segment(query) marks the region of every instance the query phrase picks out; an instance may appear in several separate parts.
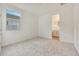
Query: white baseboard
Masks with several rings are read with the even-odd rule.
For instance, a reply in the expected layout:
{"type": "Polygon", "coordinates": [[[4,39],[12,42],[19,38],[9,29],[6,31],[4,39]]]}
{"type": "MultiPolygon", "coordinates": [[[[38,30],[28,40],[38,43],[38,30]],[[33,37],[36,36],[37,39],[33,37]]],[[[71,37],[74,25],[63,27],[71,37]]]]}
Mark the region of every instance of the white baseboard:
{"type": "Polygon", "coordinates": [[[74,46],[79,56],[79,50],[75,44],[74,46]]]}
{"type": "Polygon", "coordinates": [[[50,38],[38,36],[38,38],[47,39],[53,39],[51,38],[50,38]]]}
{"type": "Polygon", "coordinates": [[[75,44],[74,46],[74,42],[71,41],[61,40],[60,41],[73,44],[75,49],[78,54],[79,57],[79,50],[75,44]]]}
{"type": "Polygon", "coordinates": [[[28,41],[39,37],[37,36],[35,37],[33,37],[29,39],[26,39],[14,42],[10,44],[3,45],[0,47],[5,47],[11,45],[19,43],[27,40],[28,41]]]}
{"type": "Polygon", "coordinates": [[[69,41],[62,39],[59,40],[62,42],[64,42],[73,44],[73,41],[69,41]]]}

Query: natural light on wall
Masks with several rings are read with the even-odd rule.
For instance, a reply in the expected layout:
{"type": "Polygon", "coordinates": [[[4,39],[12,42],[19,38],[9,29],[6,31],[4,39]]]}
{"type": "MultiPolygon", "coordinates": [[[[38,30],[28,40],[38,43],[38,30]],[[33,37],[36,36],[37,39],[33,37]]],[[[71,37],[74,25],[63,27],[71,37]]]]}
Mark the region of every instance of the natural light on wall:
{"type": "Polygon", "coordinates": [[[60,18],[59,20],[59,14],[55,14],[57,15],[53,15],[52,18],[52,30],[54,31],[58,31],[59,29],[59,22],[60,18]]]}

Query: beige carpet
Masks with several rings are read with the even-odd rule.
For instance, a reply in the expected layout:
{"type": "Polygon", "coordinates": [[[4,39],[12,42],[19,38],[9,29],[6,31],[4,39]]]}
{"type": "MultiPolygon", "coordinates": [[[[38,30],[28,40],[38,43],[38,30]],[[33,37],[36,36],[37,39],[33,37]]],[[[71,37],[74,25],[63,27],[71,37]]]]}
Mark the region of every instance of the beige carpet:
{"type": "Polygon", "coordinates": [[[55,40],[41,38],[38,38],[34,39],[22,42],[16,44],[10,45],[6,47],[3,47],[2,50],[2,56],[77,56],[78,55],[76,51],[75,50],[75,49],[72,44],[62,42],[55,40]]]}

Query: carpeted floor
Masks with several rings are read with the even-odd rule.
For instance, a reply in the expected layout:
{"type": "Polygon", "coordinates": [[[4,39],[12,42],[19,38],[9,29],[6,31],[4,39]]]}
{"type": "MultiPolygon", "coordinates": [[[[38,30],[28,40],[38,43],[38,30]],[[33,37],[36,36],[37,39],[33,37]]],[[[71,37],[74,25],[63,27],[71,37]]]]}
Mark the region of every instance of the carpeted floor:
{"type": "Polygon", "coordinates": [[[26,39],[26,41],[11,45],[7,46],[2,48],[2,54],[0,55],[5,56],[77,56],[78,55],[75,49],[72,44],[68,43],[61,42],[57,40],[46,39],[42,38],[38,38],[30,40],[27,41],[26,39]]]}

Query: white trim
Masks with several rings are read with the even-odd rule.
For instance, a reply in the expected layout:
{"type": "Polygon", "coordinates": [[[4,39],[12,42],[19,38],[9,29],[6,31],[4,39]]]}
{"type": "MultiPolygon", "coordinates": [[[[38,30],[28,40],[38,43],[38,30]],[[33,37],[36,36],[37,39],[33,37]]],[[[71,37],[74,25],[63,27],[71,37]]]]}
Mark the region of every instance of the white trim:
{"type": "Polygon", "coordinates": [[[4,44],[6,45],[2,44],[2,47],[4,47],[15,44],[25,41],[27,41],[38,38],[38,36],[37,36],[35,37],[34,37],[22,40],[15,42],[14,42],[10,44],[4,44]]]}
{"type": "Polygon", "coordinates": [[[64,42],[73,44],[73,41],[69,41],[62,39],[59,40],[62,42],[64,42]]]}
{"type": "Polygon", "coordinates": [[[74,46],[79,56],[79,50],[75,44],[74,46]]]}
{"type": "Polygon", "coordinates": [[[51,39],[52,41],[52,38],[42,37],[43,36],[38,36],[38,38],[47,39],[51,39]]]}

